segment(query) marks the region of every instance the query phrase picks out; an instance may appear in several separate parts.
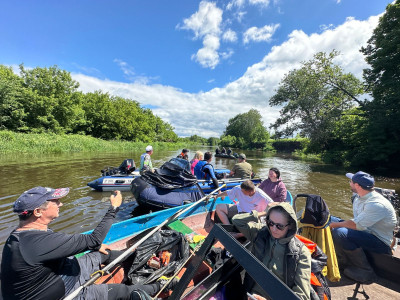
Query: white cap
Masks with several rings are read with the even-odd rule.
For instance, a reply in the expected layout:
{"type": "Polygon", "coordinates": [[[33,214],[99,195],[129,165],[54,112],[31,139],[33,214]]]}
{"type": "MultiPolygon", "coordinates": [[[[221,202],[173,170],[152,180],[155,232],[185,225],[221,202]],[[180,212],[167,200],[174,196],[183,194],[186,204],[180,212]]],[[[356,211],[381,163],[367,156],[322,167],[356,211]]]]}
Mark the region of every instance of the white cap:
{"type": "Polygon", "coordinates": [[[153,147],[150,145],[149,144],[146,148],[146,152],[149,152],[153,150],[153,147]]]}

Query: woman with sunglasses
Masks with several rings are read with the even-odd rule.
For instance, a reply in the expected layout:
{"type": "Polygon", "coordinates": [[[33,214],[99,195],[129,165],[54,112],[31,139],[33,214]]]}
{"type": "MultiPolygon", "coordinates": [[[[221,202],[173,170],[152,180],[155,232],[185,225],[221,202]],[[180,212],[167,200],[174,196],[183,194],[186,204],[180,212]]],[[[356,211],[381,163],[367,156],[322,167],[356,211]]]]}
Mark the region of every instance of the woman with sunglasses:
{"type": "MultiPolygon", "coordinates": [[[[251,252],[270,270],[279,278],[301,299],[310,299],[311,254],[307,247],[295,237],[297,230],[296,214],[289,203],[284,202],[270,204],[266,211],[262,212],[253,211],[250,213],[235,215],[232,220],[233,225],[249,240],[252,242],[251,252]],[[264,216],[266,217],[266,225],[258,219],[264,216]]],[[[244,280],[245,289],[257,299],[268,299],[264,291],[247,273],[244,280]]]]}

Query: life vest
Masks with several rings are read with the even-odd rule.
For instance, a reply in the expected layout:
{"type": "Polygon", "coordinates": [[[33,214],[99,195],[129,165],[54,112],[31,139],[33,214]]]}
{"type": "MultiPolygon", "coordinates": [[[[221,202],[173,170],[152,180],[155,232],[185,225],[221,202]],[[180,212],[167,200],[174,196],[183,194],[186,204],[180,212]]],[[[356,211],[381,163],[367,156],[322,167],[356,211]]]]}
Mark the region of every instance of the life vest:
{"type": "MultiPolygon", "coordinates": [[[[322,270],[327,263],[327,257],[318,246],[317,244],[310,240],[300,235],[296,234],[296,238],[302,242],[310,251],[312,259],[311,270],[311,274],[310,283],[313,290],[311,294],[311,299],[320,300],[331,300],[331,296],[329,287],[325,277],[322,273],[322,270]]],[[[288,282],[288,287],[293,286],[294,282],[288,282]]],[[[288,270],[289,274],[296,270],[288,270]]],[[[288,262],[288,266],[293,265],[288,262]]]]}
{"type": "Polygon", "coordinates": [[[194,175],[195,175],[197,179],[206,179],[207,175],[203,170],[203,167],[208,164],[207,161],[202,160],[204,161],[199,161],[194,168],[194,175]]]}

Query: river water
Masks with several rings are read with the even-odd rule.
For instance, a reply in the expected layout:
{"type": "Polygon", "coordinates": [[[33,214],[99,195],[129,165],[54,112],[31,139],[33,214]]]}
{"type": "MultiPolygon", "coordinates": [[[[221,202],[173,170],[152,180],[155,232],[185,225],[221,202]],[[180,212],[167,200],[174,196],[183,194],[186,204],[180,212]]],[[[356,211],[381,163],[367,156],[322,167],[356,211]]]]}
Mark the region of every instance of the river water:
{"type": "MultiPolygon", "coordinates": [[[[130,152],[126,153],[81,153],[34,155],[23,155],[3,154],[0,158],[1,177],[0,184],[0,252],[9,234],[18,224],[17,216],[12,212],[12,204],[22,192],[36,186],[61,187],[71,187],[70,193],[63,200],[63,205],[60,209],[60,217],[50,225],[51,229],[68,233],[80,233],[94,228],[101,219],[109,205],[110,192],[102,192],[94,191],[87,186],[88,182],[100,177],[100,170],[107,166],[119,166],[124,159],[133,158],[138,166],[141,152],[130,152]]],[[[349,182],[345,176],[346,172],[358,170],[345,170],[334,166],[310,163],[293,159],[289,156],[273,155],[258,151],[244,151],[249,162],[258,176],[266,179],[269,168],[276,167],[280,170],[282,179],[293,196],[301,193],[305,193],[321,195],[328,205],[332,214],[348,218],[352,216],[349,182]]],[[[117,222],[138,214],[137,203],[130,192],[123,192],[124,202],[117,216],[117,222]]],[[[158,167],[171,158],[177,156],[181,150],[156,150],[152,157],[153,166],[158,167]]],[[[377,186],[385,188],[400,190],[400,179],[376,178],[377,186]]],[[[217,168],[226,168],[231,169],[235,163],[233,159],[213,158],[212,164],[217,168]]],[[[207,151],[215,150],[204,146],[197,149],[190,149],[189,157],[192,158],[196,150],[207,151]]],[[[298,208],[304,207],[304,197],[297,204],[298,208]]]]}

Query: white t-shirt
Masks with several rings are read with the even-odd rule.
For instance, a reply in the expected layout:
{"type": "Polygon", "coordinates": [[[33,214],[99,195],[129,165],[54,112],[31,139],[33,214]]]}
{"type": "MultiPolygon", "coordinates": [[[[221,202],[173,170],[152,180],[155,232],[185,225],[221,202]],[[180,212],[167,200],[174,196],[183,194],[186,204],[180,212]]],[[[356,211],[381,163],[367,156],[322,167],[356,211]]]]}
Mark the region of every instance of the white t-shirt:
{"type": "Polygon", "coordinates": [[[257,187],[254,196],[248,196],[243,193],[240,187],[241,186],[237,186],[227,191],[227,195],[231,200],[235,199],[239,202],[237,205],[238,211],[239,213],[244,212],[250,212],[253,210],[260,212],[264,211],[267,207],[267,204],[273,201],[268,195],[257,187]]]}

